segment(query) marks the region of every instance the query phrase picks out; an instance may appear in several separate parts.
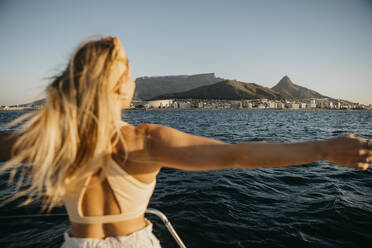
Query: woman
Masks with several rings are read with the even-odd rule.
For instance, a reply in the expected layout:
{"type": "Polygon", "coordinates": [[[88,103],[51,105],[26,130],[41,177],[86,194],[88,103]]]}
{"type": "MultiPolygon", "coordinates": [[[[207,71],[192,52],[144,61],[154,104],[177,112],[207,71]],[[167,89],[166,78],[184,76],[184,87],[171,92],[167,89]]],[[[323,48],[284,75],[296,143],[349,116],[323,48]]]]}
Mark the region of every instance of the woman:
{"type": "Polygon", "coordinates": [[[42,200],[44,209],[49,210],[58,205],[65,204],[71,223],[71,228],[65,232],[65,242],[62,247],[96,247],[102,245],[109,247],[160,247],[159,242],[152,233],[152,224],[143,216],[155,186],[156,177],[162,167],[196,171],[235,168],[258,168],[279,167],[302,164],[322,160],[327,160],[339,165],[366,171],[372,160],[372,142],[350,135],[327,140],[295,143],[281,143],[249,142],[237,144],[229,144],[213,139],[192,135],[167,127],[153,124],[131,125],[121,120],[121,110],[129,107],[135,90],[128,59],[118,38],[105,37],[98,40],[92,40],[81,44],[72,56],[66,69],[52,81],[46,90],[46,101],[43,108],[18,119],[11,125],[24,121],[16,133],[10,136],[2,135],[0,141],[0,152],[1,160],[7,160],[1,171],[11,170],[11,180],[18,169],[22,171],[19,182],[26,176],[30,185],[28,189],[18,192],[11,200],[24,195],[29,196],[23,205],[35,200],[42,200]]]}

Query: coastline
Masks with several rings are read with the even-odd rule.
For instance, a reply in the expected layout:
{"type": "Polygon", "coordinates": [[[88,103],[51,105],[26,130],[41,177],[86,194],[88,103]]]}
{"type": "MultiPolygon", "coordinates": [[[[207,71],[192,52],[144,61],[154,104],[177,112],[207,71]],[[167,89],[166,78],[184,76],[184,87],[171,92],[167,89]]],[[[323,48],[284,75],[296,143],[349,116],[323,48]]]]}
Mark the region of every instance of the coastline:
{"type": "Polygon", "coordinates": [[[338,111],[349,110],[347,111],[360,110],[372,110],[372,109],[357,108],[351,109],[335,109],[315,108],[309,108],[293,109],[287,108],[283,109],[265,108],[262,109],[258,108],[225,108],[227,109],[221,108],[204,108],[206,109],[200,108],[150,108],[146,109],[142,108],[129,108],[125,110],[137,110],[148,111],[152,111],[177,110],[216,110],[214,111],[223,110],[253,110],[251,111],[258,110],[265,110],[288,111],[328,111],[326,110],[338,111]]]}
{"type": "MultiPolygon", "coordinates": [[[[350,111],[359,110],[363,110],[367,111],[372,109],[359,108],[347,109],[337,109],[315,108],[298,108],[300,109],[286,108],[281,109],[275,108],[147,108],[149,109],[141,108],[129,108],[125,110],[132,110],[153,111],[159,111],[172,110],[170,111],[177,110],[212,110],[216,111],[221,110],[252,110],[250,111],[258,110],[262,110],[289,111],[325,111],[329,110],[336,111],[341,111],[345,110],[350,111]]],[[[19,109],[0,109],[0,112],[7,112],[26,111],[31,111],[38,110],[38,108],[26,108],[22,109],[18,108],[19,109]]]]}

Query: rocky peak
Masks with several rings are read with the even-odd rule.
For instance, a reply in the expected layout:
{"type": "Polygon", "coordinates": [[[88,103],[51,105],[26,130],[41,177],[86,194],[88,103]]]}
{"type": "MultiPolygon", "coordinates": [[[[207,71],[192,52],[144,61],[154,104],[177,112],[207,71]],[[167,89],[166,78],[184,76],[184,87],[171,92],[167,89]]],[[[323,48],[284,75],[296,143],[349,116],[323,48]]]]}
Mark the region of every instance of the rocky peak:
{"type": "Polygon", "coordinates": [[[293,86],[294,84],[290,78],[286,75],[278,82],[278,84],[274,87],[278,86],[280,87],[293,86]]]}

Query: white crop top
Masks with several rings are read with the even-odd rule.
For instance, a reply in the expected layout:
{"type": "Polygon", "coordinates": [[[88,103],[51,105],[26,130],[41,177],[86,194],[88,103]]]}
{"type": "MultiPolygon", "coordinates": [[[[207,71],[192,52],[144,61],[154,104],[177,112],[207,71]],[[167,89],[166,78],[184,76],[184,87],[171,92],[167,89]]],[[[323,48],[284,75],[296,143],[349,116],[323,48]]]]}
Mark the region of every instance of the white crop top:
{"type": "Polygon", "coordinates": [[[73,196],[66,194],[64,201],[71,222],[78,223],[92,224],[95,223],[109,223],[123,221],[133,219],[142,215],[147,208],[151,196],[155,187],[156,180],[149,184],[146,184],[136,179],[130,175],[117,164],[116,161],[111,158],[107,169],[106,178],[119,205],[121,212],[121,214],[98,216],[84,216],[81,207],[82,199],[91,177],[88,177],[81,189],[76,191],[73,196]]]}

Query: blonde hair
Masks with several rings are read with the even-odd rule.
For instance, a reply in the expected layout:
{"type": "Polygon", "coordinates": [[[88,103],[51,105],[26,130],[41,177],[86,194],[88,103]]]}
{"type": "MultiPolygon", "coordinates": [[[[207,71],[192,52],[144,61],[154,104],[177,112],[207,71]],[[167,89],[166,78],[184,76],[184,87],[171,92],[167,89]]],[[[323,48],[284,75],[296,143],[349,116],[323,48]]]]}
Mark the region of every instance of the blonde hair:
{"type": "MultiPolygon", "coordinates": [[[[114,91],[119,88],[123,80],[128,80],[129,64],[127,57],[119,56],[122,48],[119,38],[111,37],[103,37],[97,40],[91,40],[81,43],[74,52],[65,70],[54,78],[46,90],[46,96],[45,105],[40,109],[26,114],[9,123],[9,127],[21,123],[20,128],[13,134],[18,137],[12,149],[11,159],[2,166],[0,172],[10,171],[9,182],[14,181],[16,173],[20,171],[16,186],[17,193],[6,201],[8,202],[22,196],[27,196],[26,200],[20,205],[26,205],[35,200],[41,200],[43,208],[49,211],[54,207],[63,203],[64,196],[68,193],[72,193],[80,184],[82,180],[101,169],[104,173],[111,155],[119,141],[126,147],[123,136],[120,131],[121,111],[120,101],[113,97],[114,91]],[[125,64],[125,70],[120,74],[118,69],[121,62],[125,64]],[[29,185],[23,190],[19,190],[24,184],[29,185]]],[[[124,152],[124,160],[128,156],[124,152]]]]}

